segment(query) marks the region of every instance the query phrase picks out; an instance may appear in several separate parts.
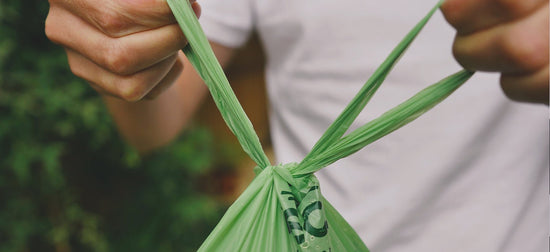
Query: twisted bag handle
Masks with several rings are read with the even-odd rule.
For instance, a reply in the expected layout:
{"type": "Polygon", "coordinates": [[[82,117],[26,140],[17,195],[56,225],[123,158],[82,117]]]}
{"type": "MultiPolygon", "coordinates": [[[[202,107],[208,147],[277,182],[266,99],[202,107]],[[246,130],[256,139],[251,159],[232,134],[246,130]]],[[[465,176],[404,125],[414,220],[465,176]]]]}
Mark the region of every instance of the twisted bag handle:
{"type": "MultiPolygon", "coordinates": [[[[318,141],[308,155],[297,165],[289,168],[290,172],[295,176],[310,174],[344,157],[351,155],[365,146],[394,131],[422,115],[447,97],[470,78],[475,73],[465,70],[460,71],[424,89],[411,98],[372,121],[343,137],[344,134],[378,89],[400,58],[444,0],[440,0],[429,12],[401,41],[364,85],[344,110],[318,141]]],[[[209,88],[212,96],[228,126],[235,135],[246,153],[251,157],[262,170],[269,166],[270,162],[262,149],[258,138],[249,119],[244,112],[229,84],[191,7],[187,0],[168,0],[168,3],[189,43],[183,50],[189,60],[196,69],[209,88]]]]}
{"type": "Polygon", "coordinates": [[[204,33],[191,7],[190,3],[186,0],[168,0],[168,3],[188,41],[188,45],[183,50],[190,62],[195,68],[208,87],[213,98],[223,118],[230,129],[237,138],[243,149],[262,170],[271,164],[262,148],[259,139],[254,130],[252,124],[239,103],[219,63],[216,58],[204,33]]]}

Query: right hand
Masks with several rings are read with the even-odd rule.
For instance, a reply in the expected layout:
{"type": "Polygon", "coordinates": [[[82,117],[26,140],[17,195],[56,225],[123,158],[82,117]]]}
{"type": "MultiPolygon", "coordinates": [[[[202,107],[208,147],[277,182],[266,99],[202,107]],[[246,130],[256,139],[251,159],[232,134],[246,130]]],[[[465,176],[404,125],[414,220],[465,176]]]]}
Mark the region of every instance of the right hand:
{"type": "MultiPolygon", "coordinates": [[[[178,77],[183,69],[183,62],[178,51],[186,45],[187,41],[176,22],[166,1],[159,0],[49,0],[50,6],[49,12],[46,20],[45,31],[48,38],[55,43],[59,44],[65,48],[71,70],[74,74],[88,81],[92,87],[101,93],[121,98],[127,101],[137,101],[143,98],[154,98],[173,83],[178,77]]],[[[191,0],[196,15],[200,16],[200,6],[195,1],[191,0]]]]}

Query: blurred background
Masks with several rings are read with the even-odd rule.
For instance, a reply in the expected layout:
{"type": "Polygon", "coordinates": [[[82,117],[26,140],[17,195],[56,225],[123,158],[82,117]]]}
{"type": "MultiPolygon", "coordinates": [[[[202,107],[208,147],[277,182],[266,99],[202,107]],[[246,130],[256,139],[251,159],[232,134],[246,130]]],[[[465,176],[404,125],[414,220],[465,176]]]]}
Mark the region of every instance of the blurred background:
{"type": "MultiPolygon", "coordinates": [[[[121,140],[99,97],[93,89],[70,72],[63,49],[51,43],[44,35],[44,22],[48,9],[48,2],[43,0],[0,0],[0,251],[195,251],[213,228],[224,212],[253,177],[253,164],[243,153],[221,119],[212,101],[205,101],[192,126],[170,145],[142,158],[121,140]]],[[[270,146],[263,78],[264,57],[254,36],[247,46],[238,54],[227,73],[240,101],[249,115],[269,155],[270,146]]]]}

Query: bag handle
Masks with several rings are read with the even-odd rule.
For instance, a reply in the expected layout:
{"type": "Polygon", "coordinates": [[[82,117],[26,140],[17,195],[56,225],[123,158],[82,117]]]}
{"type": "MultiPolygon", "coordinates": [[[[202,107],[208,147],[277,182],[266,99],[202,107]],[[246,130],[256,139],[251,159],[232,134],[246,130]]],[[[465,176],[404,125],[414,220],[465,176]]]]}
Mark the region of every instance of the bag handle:
{"type": "MultiPolygon", "coordinates": [[[[344,137],[347,130],[369,101],[418,34],[444,1],[440,0],[430,11],[405,37],[396,47],[361,89],[335,121],[326,131],[303,161],[289,169],[294,176],[306,175],[314,172],[358,151],[365,146],[394,131],[415,119],[432,108],[447,97],[470,78],[475,73],[463,70],[440,81],[435,84],[424,89],[411,98],[344,137]]],[[[235,135],[246,153],[252,158],[261,169],[268,167],[270,163],[262,148],[259,140],[249,119],[244,112],[229,84],[191,7],[187,0],[168,0],[168,3],[189,43],[183,50],[190,61],[207,85],[216,104],[222,116],[231,130],[235,135]],[[178,4],[177,1],[185,1],[187,4],[178,4]]]]}
{"type": "Polygon", "coordinates": [[[243,149],[259,167],[263,169],[269,166],[270,162],[262,148],[258,137],[254,130],[253,126],[243,109],[230,86],[221,66],[217,60],[188,0],[167,0],[168,3],[175,17],[188,41],[188,45],[183,50],[190,62],[195,68],[208,87],[213,98],[223,118],[230,129],[237,138],[243,149]]]}
{"type": "Polygon", "coordinates": [[[408,100],[388,111],[382,115],[350,133],[337,141],[316,156],[302,162],[291,169],[291,173],[296,176],[312,173],[356,152],[367,145],[396,130],[417,118],[429,110],[442,101],[469,79],[475,73],[466,70],[462,70],[426,88],[418,93],[408,100]]]}
{"type": "Polygon", "coordinates": [[[428,14],[417,24],[409,32],[392,51],[380,66],[376,70],[362,87],[354,98],[350,102],[344,110],[330,126],[307,155],[302,162],[307,163],[309,159],[316,157],[340,139],[346,132],[369,101],[391,71],[428,21],[439,7],[442,2],[441,0],[436,6],[432,8],[428,14]]]}

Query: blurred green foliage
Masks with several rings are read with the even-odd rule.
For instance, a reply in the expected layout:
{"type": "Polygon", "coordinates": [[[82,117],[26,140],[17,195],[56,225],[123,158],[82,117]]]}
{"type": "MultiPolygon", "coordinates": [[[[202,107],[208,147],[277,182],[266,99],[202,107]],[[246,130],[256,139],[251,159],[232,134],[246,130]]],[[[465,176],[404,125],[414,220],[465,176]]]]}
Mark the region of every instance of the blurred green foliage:
{"type": "Polygon", "coordinates": [[[83,81],[73,76],[68,67],[63,49],[47,40],[44,34],[44,22],[48,8],[47,0],[1,0],[0,5],[0,251],[194,251],[206,237],[221,215],[222,206],[206,193],[199,181],[210,174],[217,156],[214,141],[209,131],[195,126],[173,144],[146,158],[141,158],[121,141],[98,95],[83,81]]]}

